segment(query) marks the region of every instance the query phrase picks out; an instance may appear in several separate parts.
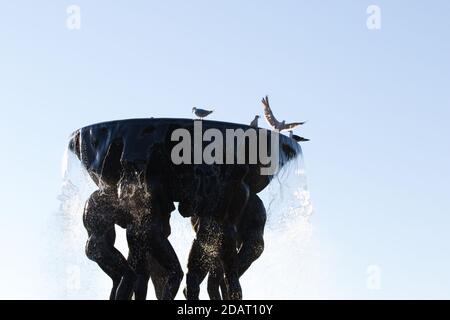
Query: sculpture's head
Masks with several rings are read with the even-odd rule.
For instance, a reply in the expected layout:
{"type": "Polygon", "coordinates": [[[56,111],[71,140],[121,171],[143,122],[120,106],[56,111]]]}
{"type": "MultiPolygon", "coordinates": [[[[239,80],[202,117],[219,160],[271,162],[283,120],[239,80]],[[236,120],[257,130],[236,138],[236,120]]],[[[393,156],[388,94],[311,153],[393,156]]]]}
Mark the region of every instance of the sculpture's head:
{"type": "Polygon", "coordinates": [[[68,149],[78,157],[79,160],[80,158],[80,151],[81,153],[80,146],[80,130],[78,130],[73,133],[72,134],[69,139],[68,149]]]}
{"type": "Polygon", "coordinates": [[[192,113],[194,113],[197,109],[198,108],[194,107],[192,109],[192,113]]]}
{"type": "Polygon", "coordinates": [[[120,160],[123,152],[124,144],[119,128],[115,125],[105,124],[98,124],[85,127],[74,132],[70,138],[69,145],[69,150],[77,156],[93,181],[102,189],[109,187],[115,188],[121,176],[121,164],[120,160]]]}
{"type": "Polygon", "coordinates": [[[128,126],[126,130],[122,130],[121,135],[124,142],[123,149],[120,159],[120,161],[124,170],[134,170],[140,172],[147,169],[150,150],[158,137],[155,133],[155,127],[150,124],[145,126],[140,125],[128,126]]]}
{"type": "Polygon", "coordinates": [[[80,159],[90,175],[95,180],[103,181],[104,172],[106,159],[111,146],[112,145],[113,131],[106,126],[100,125],[95,125],[88,128],[82,128],[80,134],[80,159]]]}
{"type": "Polygon", "coordinates": [[[133,170],[130,167],[122,172],[122,176],[119,181],[117,185],[117,194],[119,201],[127,207],[132,209],[145,208],[151,196],[147,186],[145,176],[145,172],[141,171],[133,170]]]}
{"type": "Polygon", "coordinates": [[[129,206],[142,207],[147,202],[150,196],[148,177],[150,172],[155,171],[160,173],[163,167],[158,147],[165,138],[152,124],[144,125],[129,125],[127,129],[122,131],[121,134],[123,141],[123,148],[120,157],[120,168],[121,176],[117,186],[118,198],[129,206]]]}

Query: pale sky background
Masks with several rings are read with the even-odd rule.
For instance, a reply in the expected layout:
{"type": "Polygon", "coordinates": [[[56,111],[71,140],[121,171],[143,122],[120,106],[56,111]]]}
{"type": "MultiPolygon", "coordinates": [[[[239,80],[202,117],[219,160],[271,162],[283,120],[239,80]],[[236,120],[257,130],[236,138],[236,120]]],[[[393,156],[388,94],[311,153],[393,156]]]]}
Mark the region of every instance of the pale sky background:
{"type": "Polygon", "coordinates": [[[57,210],[61,181],[60,166],[68,135],[79,127],[101,121],[137,117],[191,117],[192,106],[216,108],[212,119],[248,123],[261,110],[260,98],[267,93],[279,118],[309,121],[298,133],[312,140],[303,147],[309,186],[315,209],[313,220],[315,239],[329,249],[334,262],[329,273],[316,281],[332,281],[327,297],[344,298],[450,298],[450,196],[449,192],[450,136],[450,30],[448,1],[311,1],[49,1],[2,1],[0,8],[0,50],[1,169],[0,251],[3,257],[0,267],[0,298],[38,298],[48,296],[49,287],[44,276],[49,266],[44,250],[53,232],[50,221],[57,210]],[[377,264],[382,270],[382,288],[376,292],[366,289],[366,267],[377,264]],[[81,7],[81,31],[66,29],[66,7],[75,3],[81,7]],[[368,30],[366,8],[372,4],[380,5],[382,29],[377,31],[368,30]]]}

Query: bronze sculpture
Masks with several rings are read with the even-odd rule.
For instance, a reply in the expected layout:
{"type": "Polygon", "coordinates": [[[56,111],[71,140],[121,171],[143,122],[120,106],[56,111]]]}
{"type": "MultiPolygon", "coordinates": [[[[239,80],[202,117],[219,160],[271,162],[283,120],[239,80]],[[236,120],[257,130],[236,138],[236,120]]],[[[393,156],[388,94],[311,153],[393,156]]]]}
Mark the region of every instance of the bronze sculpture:
{"type": "MultiPolygon", "coordinates": [[[[147,283],[151,278],[158,299],[174,299],[184,276],[176,254],[168,239],[170,232],[170,215],[175,209],[174,203],[178,202],[178,211],[185,217],[191,218],[196,234],[189,257],[185,293],[187,299],[198,299],[200,284],[209,272],[208,293],[212,299],[243,299],[239,278],[262,253],[264,246],[263,234],[266,216],[264,206],[257,194],[269,184],[275,174],[261,174],[261,169],[268,166],[261,161],[238,163],[174,163],[172,151],[176,143],[171,137],[176,129],[183,129],[195,136],[194,131],[199,120],[183,119],[151,119],[116,120],[80,128],[72,135],[69,145],[70,150],[75,153],[99,189],[93,193],[86,203],[83,220],[89,236],[86,246],[87,257],[96,262],[113,281],[110,299],[130,299],[134,293],[135,299],[146,299],[147,283]],[[115,235],[114,224],[126,229],[130,252],[127,260],[114,246],[115,235]]],[[[301,148],[295,140],[281,134],[261,129],[255,133],[259,148],[266,145],[270,152],[274,153],[273,140],[277,139],[277,166],[280,167],[301,154],[301,148]],[[267,140],[262,140],[262,135],[268,134],[267,140]]],[[[202,131],[213,129],[225,135],[226,130],[250,130],[249,126],[237,124],[203,120],[202,131]]],[[[249,160],[251,148],[244,146],[245,159],[249,160]]],[[[207,144],[202,140],[202,148],[207,144]]]]}

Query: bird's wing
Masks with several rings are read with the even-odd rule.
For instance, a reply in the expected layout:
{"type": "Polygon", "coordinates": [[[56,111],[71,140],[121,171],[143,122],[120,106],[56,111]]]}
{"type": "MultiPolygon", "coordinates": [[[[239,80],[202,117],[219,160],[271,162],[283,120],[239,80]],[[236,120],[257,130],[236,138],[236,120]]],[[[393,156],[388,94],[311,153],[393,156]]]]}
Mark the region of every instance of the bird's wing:
{"type": "Polygon", "coordinates": [[[306,122],[297,122],[293,123],[289,123],[285,124],[284,128],[282,129],[285,130],[289,130],[301,125],[302,125],[306,122]]]}
{"type": "Polygon", "coordinates": [[[268,96],[266,96],[266,97],[262,99],[262,101],[264,108],[264,114],[266,119],[269,124],[270,125],[275,128],[279,127],[280,123],[274,116],[269,104],[268,96]]]}
{"type": "Polygon", "coordinates": [[[311,140],[297,135],[293,135],[293,139],[297,141],[298,142],[306,142],[311,140]]]}
{"type": "Polygon", "coordinates": [[[213,112],[212,110],[198,109],[197,108],[196,113],[197,115],[202,117],[206,117],[207,116],[213,112]]]}

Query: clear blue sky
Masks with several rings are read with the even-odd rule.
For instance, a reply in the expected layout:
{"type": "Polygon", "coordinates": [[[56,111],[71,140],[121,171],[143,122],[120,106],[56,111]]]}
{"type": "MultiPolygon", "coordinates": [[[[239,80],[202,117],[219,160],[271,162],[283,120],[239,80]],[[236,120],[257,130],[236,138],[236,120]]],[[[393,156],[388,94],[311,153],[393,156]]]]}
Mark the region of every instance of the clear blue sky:
{"type": "Polygon", "coordinates": [[[255,1],[22,1],[3,2],[0,6],[0,94],[2,150],[0,160],[1,225],[0,244],[3,257],[0,269],[0,297],[40,297],[47,288],[42,276],[47,266],[41,262],[46,239],[54,230],[48,227],[52,215],[57,211],[61,180],[60,165],[68,134],[81,126],[105,120],[138,117],[189,117],[192,106],[215,107],[214,119],[248,123],[256,113],[261,113],[260,98],[269,93],[276,113],[288,120],[309,120],[300,134],[312,139],[303,148],[310,190],[315,208],[313,223],[316,237],[331,247],[335,260],[332,270],[334,296],[341,298],[408,298],[419,297],[450,298],[450,231],[450,199],[449,195],[450,133],[450,30],[448,1],[255,1]],[[382,267],[382,290],[370,291],[365,287],[366,268],[370,263],[382,267]],[[380,5],[382,15],[382,30],[371,31],[366,28],[366,8],[372,4],[380,5]],[[66,28],[66,6],[77,3],[81,8],[81,31],[71,31],[66,28]]]}

